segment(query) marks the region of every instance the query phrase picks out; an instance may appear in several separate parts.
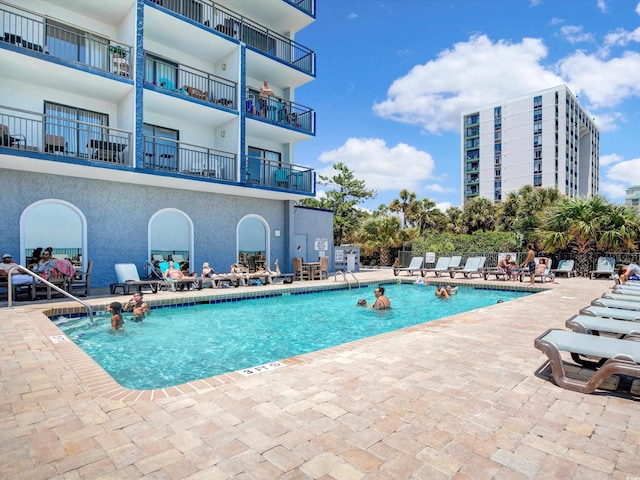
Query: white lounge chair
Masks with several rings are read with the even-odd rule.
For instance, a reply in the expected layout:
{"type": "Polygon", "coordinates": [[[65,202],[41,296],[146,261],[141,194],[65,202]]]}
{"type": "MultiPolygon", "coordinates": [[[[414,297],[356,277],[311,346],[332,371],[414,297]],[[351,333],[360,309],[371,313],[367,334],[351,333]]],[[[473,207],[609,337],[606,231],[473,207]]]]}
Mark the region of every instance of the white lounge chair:
{"type": "Polygon", "coordinates": [[[460,269],[455,269],[449,270],[450,276],[453,279],[457,273],[462,273],[466,278],[470,278],[474,274],[482,275],[481,267],[482,268],[487,257],[469,257],[466,261],[464,268],[460,269]]]}
{"type": "Polygon", "coordinates": [[[423,270],[425,274],[429,272],[433,272],[437,278],[444,272],[448,271],[450,261],[450,257],[439,257],[436,264],[433,268],[425,269],[423,270]]]}
{"type": "Polygon", "coordinates": [[[571,276],[576,276],[576,273],[574,269],[575,261],[571,259],[563,259],[565,260],[560,260],[556,269],[552,269],[550,270],[553,274],[557,275],[559,274],[563,274],[567,275],[567,278],[571,278],[571,276]]]}
{"type": "Polygon", "coordinates": [[[160,282],[151,280],[145,281],[140,280],[137,268],[134,263],[118,263],[114,266],[118,282],[110,284],[110,291],[113,295],[121,287],[123,294],[129,294],[131,287],[135,287],[137,291],[142,291],[142,289],[146,287],[150,289],[153,293],[157,293],[160,282]]]}
{"type": "Polygon", "coordinates": [[[606,275],[608,279],[614,273],[615,267],[615,257],[599,257],[597,263],[596,269],[591,271],[590,272],[590,279],[594,279],[602,275],[606,275]]]}
{"type": "Polygon", "coordinates": [[[423,257],[421,256],[419,257],[413,257],[408,267],[402,268],[394,268],[394,276],[398,276],[401,271],[409,272],[407,273],[412,276],[414,271],[420,271],[421,275],[424,276],[426,272],[422,269],[423,261],[423,257]]]}

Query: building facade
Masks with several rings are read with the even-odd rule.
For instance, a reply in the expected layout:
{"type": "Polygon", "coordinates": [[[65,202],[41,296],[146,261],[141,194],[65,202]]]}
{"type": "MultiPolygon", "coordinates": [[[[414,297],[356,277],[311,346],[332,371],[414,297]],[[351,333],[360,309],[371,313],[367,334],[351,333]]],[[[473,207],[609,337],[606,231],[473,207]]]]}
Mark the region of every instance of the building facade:
{"type": "Polygon", "coordinates": [[[518,191],[522,186],[529,185],[536,187],[557,187],[561,194],[571,197],[597,195],[599,190],[599,130],[593,119],[581,106],[566,85],[562,85],[514,99],[462,113],[462,143],[461,148],[462,170],[462,204],[480,195],[498,204],[505,200],[509,193],[518,191]]]}
{"type": "Polygon", "coordinates": [[[324,212],[296,208],[295,201],[315,195],[315,172],[294,159],[295,144],[315,137],[315,109],[296,102],[296,89],[315,79],[315,51],[295,41],[295,34],[315,20],[315,0],[131,0],[87,1],[47,0],[0,0],[0,129],[0,189],[3,200],[0,211],[4,220],[0,249],[9,252],[24,265],[33,248],[53,246],[55,255],[71,258],[81,269],[94,259],[92,284],[103,287],[114,280],[114,263],[135,262],[143,275],[143,264],[155,258],[183,257],[197,271],[206,260],[219,272],[228,271],[230,264],[253,254],[263,255],[271,267],[277,258],[283,271],[291,271],[291,259],[302,251],[308,260],[333,251],[315,251],[314,245],[333,245],[332,226],[324,212]]]}
{"type": "Polygon", "coordinates": [[[635,210],[636,212],[640,214],[640,185],[636,185],[626,189],[626,194],[625,205],[630,208],[635,210]]]}

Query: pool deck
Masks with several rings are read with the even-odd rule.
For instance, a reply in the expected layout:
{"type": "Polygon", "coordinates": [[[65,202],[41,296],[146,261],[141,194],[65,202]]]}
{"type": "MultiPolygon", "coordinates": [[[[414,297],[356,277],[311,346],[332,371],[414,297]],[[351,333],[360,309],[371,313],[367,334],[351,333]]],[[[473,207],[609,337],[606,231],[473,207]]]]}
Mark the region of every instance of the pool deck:
{"type": "MultiPolygon", "coordinates": [[[[15,479],[287,479],[357,480],[440,479],[640,479],[640,398],[603,391],[586,395],[559,388],[541,371],[547,358],[532,346],[535,338],[549,327],[564,328],[564,321],[613,286],[611,280],[559,279],[542,293],[282,361],[284,366],[251,375],[233,373],[161,391],[132,391],[120,387],[74,344],[68,343],[42,311],[72,304],[64,300],[48,303],[21,304],[10,310],[0,303],[0,412],[0,478],[15,479]]],[[[396,280],[389,269],[358,272],[359,280],[396,280]]],[[[148,301],[201,296],[203,292],[145,294],[148,301]]],[[[513,286],[526,283],[457,279],[448,283],[513,286]]],[[[86,302],[97,306],[130,296],[91,296],[86,302]]],[[[224,294],[264,288],[271,291],[282,287],[269,286],[222,290],[224,294]]],[[[311,284],[336,284],[332,278],[311,284]]],[[[372,301],[372,288],[362,294],[372,301]]]]}

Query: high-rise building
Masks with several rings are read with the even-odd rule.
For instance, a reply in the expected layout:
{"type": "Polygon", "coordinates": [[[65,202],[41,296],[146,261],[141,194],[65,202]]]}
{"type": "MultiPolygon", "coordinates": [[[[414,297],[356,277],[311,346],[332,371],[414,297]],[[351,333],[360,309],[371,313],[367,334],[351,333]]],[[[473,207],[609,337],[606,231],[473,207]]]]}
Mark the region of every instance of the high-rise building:
{"type": "Polygon", "coordinates": [[[625,203],[627,207],[634,209],[636,212],[640,214],[640,185],[630,187],[626,189],[626,199],[625,203]]]}
{"type": "Polygon", "coordinates": [[[537,187],[557,187],[560,193],[572,197],[597,195],[599,188],[599,130],[593,119],[581,106],[565,84],[518,98],[471,110],[462,113],[462,143],[461,147],[462,169],[462,204],[478,196],[484,197],[498,204],[505,200],[509,193],[516,192],[525,185],[537,187]]]}
{"type": "Polygon", "coordinates": [[[99,286],[114,281],[114,263],[131,261],[140,267],[155,258],[180,258],[190,262],[190,270],[198,270],[206,260],[218,271],[229,271],[229,264],[258,255],[271,267],[277,258],[284,271],[291,271],[291,257],[300,256],[316,261],[319,254],[329,255],[332,244],[332,212],[298,209],[295,201],[315,195],[315,171],[294,157],[295,144],[315,137],[315,110],[297,101],[296,90],[316,78],[315,51],[296,41],[295,34],[315,20],[315,0],[101,0],[89,1],[47,0],[0,0],[0,189],[3,199],[0,211],[3,221],[0,249],[25,263],[34,248],[53,246],[54,255],[69,257],[81,269],[94,259],[93,283],[99,286]]]}

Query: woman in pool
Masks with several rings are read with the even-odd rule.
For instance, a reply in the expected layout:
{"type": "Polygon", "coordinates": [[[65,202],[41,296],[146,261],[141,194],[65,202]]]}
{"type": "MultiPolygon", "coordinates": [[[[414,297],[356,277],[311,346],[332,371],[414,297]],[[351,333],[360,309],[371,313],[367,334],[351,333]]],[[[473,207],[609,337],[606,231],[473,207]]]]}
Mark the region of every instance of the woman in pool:
{"type": "Polygon", "coordinates": [[[384,287],[378,287],[374,290],[374,294],[376,299],[374,303],[371,308],[376,309],[391,309],[391,302],[384,294],[385,290],[384,287]]]}

